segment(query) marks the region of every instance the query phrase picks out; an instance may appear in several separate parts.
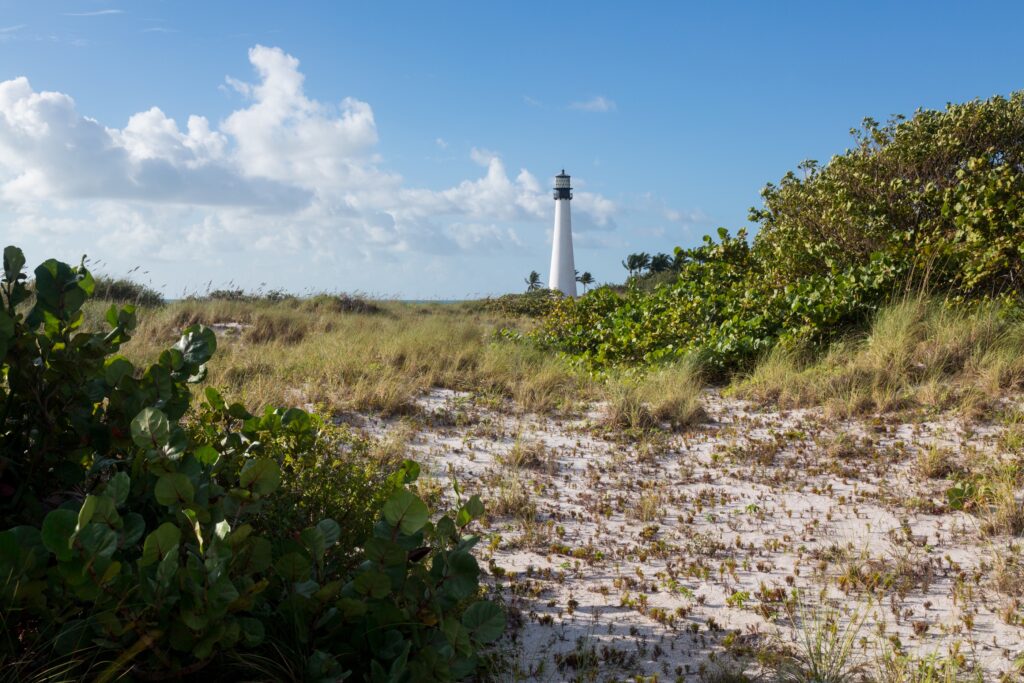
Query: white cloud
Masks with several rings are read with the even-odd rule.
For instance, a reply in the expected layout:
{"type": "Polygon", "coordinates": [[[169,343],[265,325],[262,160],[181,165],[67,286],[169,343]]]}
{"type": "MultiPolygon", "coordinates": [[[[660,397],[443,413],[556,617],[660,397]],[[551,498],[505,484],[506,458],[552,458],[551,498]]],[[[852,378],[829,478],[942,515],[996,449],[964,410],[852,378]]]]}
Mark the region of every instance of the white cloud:
{"type": "MultiPolygon", "coordinates": [[[[483,174],[442,190],[406,186],[399,174],[384,169],[376,147],[379,135],[373,110],[369,103],[349,97],[330,104],[308,98],[298,60],[277,48],[255,46],[248,53],[257,76],[253,83],[227,77],[227,86],[245,101],[218,124],[194,114],[181,124],[156,106],[129,116],[123,127],[107,126],[79,112],[71,95],[35,90],[26,77],[0,82],[0,215],[8,214],[20,239],[31,237],[38,245],[158,261],[244,270],[294,255],[293,262],[331,264],[390,259],[406,253],[440,254],[524,247],[514,224],[548,225],[551,213],[550,190],[525,168],[510,176],[499,153],[475,147],[469,157],[484,169],[483,174]]],[[[575,205],[582,230],[613,227],[617,205],[600,195],[579,191],[575,205]]]]}
{"type": "Polygon", "coordinates": [[[26,200],[120,199],[206,205],[236,205],[296,207],[307,193],[297,188],[260,179],[241,179],[232,166],[211,157],[223,144],[200,117],[191,117],[187,134],[157,108],[132,116],[124,130],[107,129],[96,121],[78,114],[73,98],[58,92],[35,92],[25,77],[0,83],[0,170],[0,199],[15,203],[26,200]]]}
{"type": "Polygon", "coordinates": [[[0,27],[0,34],[7,34],[16,32],[26,27],[25,23],[11,26],[0,27]]]}
{"type": "Polygon", "coordinates": [[[614,111],[617,107],[615,102],[603,96],[597,96],[585,101],[574,102],[569,105],[572,109],[591,112],[607,112],[614,111]]]}
{"type": "Polygon", "coordinates": [[[440,137],[436,137],[435,144],[441,149],[448,149],[449,144],[446,140],[440,137]]]}
{"type": "Polygon", "coordinates": [[[485,149],[475,147],[471,149],[470,158],[479,165],[485,167],[489,167],[492,161],[499,158],[499,155],[495,152],[485,149]]]}

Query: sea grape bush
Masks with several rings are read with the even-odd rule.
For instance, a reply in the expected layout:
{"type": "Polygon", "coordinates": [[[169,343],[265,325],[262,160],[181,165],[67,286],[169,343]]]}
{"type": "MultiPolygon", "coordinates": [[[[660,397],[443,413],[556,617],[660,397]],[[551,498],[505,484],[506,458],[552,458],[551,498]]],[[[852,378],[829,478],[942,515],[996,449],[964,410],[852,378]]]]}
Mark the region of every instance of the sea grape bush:
{"type": "Polygon", "coordinates": [[[622,293],[602,287],[578,299],[563,299],[547,318],[536,338],[596,367],[619,363],[657,363],[689,355],[699,356],[708,372],[723,374],[743,365],[780,342],[795,345],[819,341],[830,332],[850,324],[865,312],[868,306],[895,276],[897,269],[881,258],[830,277],[811,277],[782,288],[765,288],[744,231],[733,237],[721,228],[717,242],[706,236],[702,246],[676,252],[681,264],[677,281],[648,292],[633,287],[622,293]]]}
{"type": "MultiPolygon", "coordinates": [[[[751,210],[751,219],[761,224],[754,250],[765,267],[765,276],[774,285],[783,285],[809,275],[834,272],[866,262],[872,254],[885,253],[912,264],[921,278],[929,274],[940,283],[950,276],[955,278],[974,257],[969,251],[959,252],[951,259],[947,248],[969,239],[968,214],[980,219],[986,195],[992,200],[987,208],[995,208],[1011,197],[997,195],[1013,186],[1004,184],[1024,171],[1024,90],[1009,96],[949,105],[943,110],[920,110],[911,118],[896,117],[884,125],[868,118],[854,134],[855,146],[821,166],[811,160],[801,165],[805,177],[790,172],[777,184],[768,184],[762,192],[763,208],[751,210]],[[993,174],[1001,169],[1002,190],[993,174]]],[[[1003,282],[978,282],[982,291],[998,289],[1003,282]]],[[[1022,227],[999,221],[990,226],[998,231],[1022,227]]],[[[967,283],[954,282],[954,290],[967,283]]],[[[967,289],[966,296],[981,291],[967,289]]]]}
{"type": "Polygon", "coordinates": [[[789,172],[778,185],[770,184],[763,190],[764,207],[750,212],[760,228],[752,243],[741,230],[734,238],[720,228],[717,241],[707,236],[700,247],[676,250],[676,278],[649,291],[634,286],[621,293],[602,287],[582,297],[557,301],[534,338],[596,367],[618,363],[655,362],[691,354],[702,358],[710,371],[723,374],[744,368],[776,344],[811,347],[828,341],[866,320],[880,305],[897,295],[924,290],[940,293],[953,303],[986,298],[1015,299],[1021,293],[1024,259],[1024,91],[1011,96],[948,106],[944,111],[920,111],[909,120],[898,117],[883,126],[869,119],[855,135],[856,147],[820,166],[815,162],[802,163],[803,177],[789,172]]]}
{"type": "Polygon", "coordinates": [[[195,407],[189,385],[201,381],[217,341],[209,329],[193,325],[149,367],[137,368],[116,352],[130,337],[135,321],[132,306],[109,308],[106,332],[82,330],[82,308],[94,285],[87,269],[49,260],[36,269],[33,291],[27,287],[22,252],[10,246],[4,252],[0,346],[5,381],[0,385],[2,468],[0,554],[0,600],[6,632],[0,662],[26,662],[25,648],[39,661],[79,656],[82,672],[103,681],[128,675],[144,679],[177,678],[201,671],[215,678],[229,670],[256,666],[276,679],[405,681],[454,680],[473,673],[482,646],[500,637],[505,619],[499,606],[479,598],[479,568],[471,551],[477,539],[467,531],[484,510],[477,496],[432,520],[426,505],[407,487],[418,475],[418,465],[406,460],[385,478],[356,485],[340,499],[323,490],[307,497],[294,483],[309,481],[308,471],[328,472],[324,422],[300,409],[270,409],[256,416],[207,387],[201,405],[195,407]],[[380,512],[376,523],[344,517],[380,512]],[[319,513],[341,512],[337,520],[319,513]]]}

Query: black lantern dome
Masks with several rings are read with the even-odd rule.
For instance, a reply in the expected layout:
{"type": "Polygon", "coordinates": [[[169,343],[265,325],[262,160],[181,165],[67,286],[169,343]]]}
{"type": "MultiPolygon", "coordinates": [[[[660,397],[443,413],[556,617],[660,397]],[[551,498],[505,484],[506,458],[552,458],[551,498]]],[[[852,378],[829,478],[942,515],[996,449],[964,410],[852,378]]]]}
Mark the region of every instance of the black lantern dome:
{"type": "Polygon", "coordinates": [[[572,195],[570,183],[570,176],[565,173],[564,168],[559,175],[555,175],[554,199],[572,199],[572,195]]]}

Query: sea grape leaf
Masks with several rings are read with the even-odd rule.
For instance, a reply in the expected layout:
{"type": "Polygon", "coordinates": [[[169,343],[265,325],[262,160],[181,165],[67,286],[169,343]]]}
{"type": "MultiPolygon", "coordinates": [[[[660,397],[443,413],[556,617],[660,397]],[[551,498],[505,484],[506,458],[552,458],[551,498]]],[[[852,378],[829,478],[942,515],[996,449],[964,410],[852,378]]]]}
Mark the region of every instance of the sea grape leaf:
{"type": "Polygon", "coordinates": [[[194,488],[191,481],[186,475],[179,473],[168,473],[160,476],[154,488],[154,494],[159,504],[168,506],[175,505],[184,506],[193,502],[194,496],[194,488]]]}
{"type": "Polygon", "coordinates": [[[281,477],[280,469],[276,462],[269,458],[256,458],[247,461],[240,472],[240,482],[243,487],[257,494],[266,495],[276,490],[280,483],[281,477]]]}
{"type": "Polygon", "coordinates": [[[402,489],[394,493],[383,506],[383,515],[390,525],[399,527],[404,534],[412,534],[423,528],[429,519],[429,511],[425,503],[408,490],[402,489]]]}
{"type": "Polygon", "coordinates": [[[139,447],[157,449],[163,447],[168,443],[170,432],[170,425],[166,415],[159,409],[148,407],[142,410],[133,420],[131,424],[131,432],[133,440],[139,447]]]}
{"type": "Polygon", "coordinates": [[[44,546],[57,557],[58,561],[66,561],[71,559],[72,555],[70,540],[76,529],[77,523],[77,516],[74,511],[66,509],[56,509],[47,514],[42,524],[41,535],[44,546]]]}
{"type": "Polygon", "coordinates": [[[482,644],[488,644],[498,639],[505,630],[506,618],[503,610],[493,602],[482,600],[471,605],[465,612],[462,619],[463,625],[468,629],[475,640],[482,644]]]}
{"type": "Polygon", "coordinates": [[[173,548],[177,547],[181,538],[181,533],[178,527],[170,522],[165,522],[147,536],[143,548],[142,556],[139,562],[141,567],[147,566],[161,559],[173,548]]]}

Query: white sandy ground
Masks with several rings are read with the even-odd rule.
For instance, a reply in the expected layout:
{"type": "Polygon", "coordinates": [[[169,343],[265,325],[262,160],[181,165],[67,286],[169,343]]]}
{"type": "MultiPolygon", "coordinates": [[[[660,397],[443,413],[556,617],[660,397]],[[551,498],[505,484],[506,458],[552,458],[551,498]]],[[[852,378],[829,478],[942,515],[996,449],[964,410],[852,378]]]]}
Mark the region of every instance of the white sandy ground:
{"type": "Polygon", "coordinates": [[[886,642],[918,654],[958,652],[984,670],[986,680],[997,680],[1024,651],[1024,606],[998,591],[992,579],[994,558],[1020,552],[1021,538],[983,537],[974,516],[945,509],[946,480],[925,480],[914,467],[918,451],[936,443],[952,449],[958,459],[994,452],[999,429],[967,427],[951,419],[898,424],[881,420],[829,421],[817,411],[762,412],[743,402],[706,393],[707,423],[685,433],[667,435],[661,449],[603,437],[598,407],[581,417],[556,419],[478,405],[471,397],[436,389],[421,400],[422,416],[401,421],[366,420],[369,431],[413,430],[409,451],[431,473],[425,488],[450,497],[450,476],[457,478],[466,496],[479,492],[491,510],[518,491],[527,492],[532,509],[518,516],[492,514],[480,524],[482,564],[490,569],[485,580],[508,606],[512,628],[499,650],[511,680],[595,680],[632,680],[635,675],[657,676],[656,681],[693,680],[718,668],[757,670],[743,651],[765,646],[777,651],[795,637],[794,623],[825,619],[829,606],[858,625],[856,656],[872,662],[886,642]],[[540,466],[512,468],[502,463],[517,441],[544,443],[547,453],[540,466]],[[888,575],[893,585],[872,591],[839,580],[856,566],[866,575],[888,575]],[[799,588],[798,608],[781,604],[799,588]]]}

